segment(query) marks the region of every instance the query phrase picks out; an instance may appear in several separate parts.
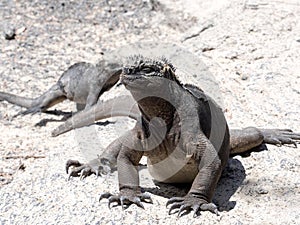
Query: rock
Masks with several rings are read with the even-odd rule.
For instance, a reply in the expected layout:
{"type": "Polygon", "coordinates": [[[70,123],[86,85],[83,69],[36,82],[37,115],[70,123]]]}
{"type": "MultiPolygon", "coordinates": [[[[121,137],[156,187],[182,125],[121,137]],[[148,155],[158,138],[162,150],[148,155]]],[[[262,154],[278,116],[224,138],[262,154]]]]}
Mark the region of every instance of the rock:
{"type": "Polygon", "coordinates": [[[16,36],[16,29],[14,27],[10,26],[8,27],[6,27],[4,31],[4,38],[7,40],[14,40],[16,36]]]}

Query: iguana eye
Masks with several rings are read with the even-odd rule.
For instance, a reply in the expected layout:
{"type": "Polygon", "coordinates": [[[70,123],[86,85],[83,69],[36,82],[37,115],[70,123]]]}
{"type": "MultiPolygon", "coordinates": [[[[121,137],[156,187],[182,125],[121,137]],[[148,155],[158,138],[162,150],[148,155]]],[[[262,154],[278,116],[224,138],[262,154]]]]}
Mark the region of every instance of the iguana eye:
{"type": "Polygon", "coordinates": [[[145,73],[150,73],[154,71],[154,69],[150,67],[144,67],[140,70],[145,73]]]}

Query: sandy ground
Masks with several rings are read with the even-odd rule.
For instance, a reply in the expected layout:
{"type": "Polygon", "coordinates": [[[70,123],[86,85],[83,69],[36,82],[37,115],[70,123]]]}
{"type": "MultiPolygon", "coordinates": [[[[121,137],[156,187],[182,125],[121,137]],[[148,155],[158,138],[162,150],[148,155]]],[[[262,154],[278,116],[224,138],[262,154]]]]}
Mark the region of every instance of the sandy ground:
{"type": "MultiPolygon", "coordinates": [[[[267,1],[215,1],[180,0],[142,1],[54,1],[0,1],[1,26],[2,31],[0,45],[1,60],[0,65],[0,90],[27,96],[37,96],[51,86],[68,67],[78,61],[96,62],[111,50],[117,51],[122,46],[143,41],[154,43],[173,43],[192,53],[207,66],[209,72],[219,84],[220,102],[231,127],[244,127],[248,126],[288,128],[300,132],[300,73],[300,2],[295,0],[267,1]],[[4,35],[14,31],[16,35],[13,40],[6,40],[4,35]]],[[[0,224],[222,224],[299,224],[300,198],[300,159],[299,148],[268,146],[268,150],[253,154],[244,158],[237,156],[230,160],[215,195],[214,200],[221,212],[219,217],[205,211],[197,218],[192,218],[192,213],[179,219],[176,215],[169,215],[164,205],[169,197],[183,195],[187,187],[159,186],[154,184],[146,169],[141,170],[141,184],[152,196],[154,204],[147,204],[144,210],[133,206],[124,211],[117,207],[109,210],[105,201],[98,203],[99,194],[105,191],[118,192],[117,173],[96,179],[95,175],[80,181],[76,178],[66,181],[64,163],[70,158],[85,161],[94,157],[122,132],[132,127],[133,121],[122,118],[110,119],[110,123],[82,128],[55,138],[50,137],[50,132],[61,122],[50,122],[44,127],[33,126],[43,119],[60,119],[60,117],[39,114],[11,119],[22,108],[0,101],[0,183],[0,224]]],[[[199,75],[192,78],[184,75],[183,80],[205,86],[199,75]]],[[[73,104],[66,101],[55,107],[67,111],[75,110],[73,104]]],[[[116,87],[102,99],[113,97],[123,92],[122,87],[116,87]]]]}

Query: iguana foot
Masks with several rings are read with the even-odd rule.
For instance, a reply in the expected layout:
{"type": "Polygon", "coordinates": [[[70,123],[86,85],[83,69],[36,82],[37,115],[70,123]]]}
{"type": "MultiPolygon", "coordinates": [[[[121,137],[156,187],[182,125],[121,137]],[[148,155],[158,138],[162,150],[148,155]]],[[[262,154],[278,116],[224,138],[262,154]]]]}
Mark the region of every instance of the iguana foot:
{"type": "Polygon", "coordinates": [[[264,137],[264,142],[268,144],[272,144],[280,146],[287,144],[291,144],[297,147],[297,142],[300,143],[300,133],[293,133],[293,131],[289,129],[261,129],[261,131],[264,137]]]}
{"type": "Polygon", "coordinates": [[[97,177],[101,175],[102,174],[107,174],[112,171],[111,170],[111,169],[107,162],[103,159],[101,161],[98,157],[98,159],[95,159],[85,164],[78,162],[80,161],[74,160],[68,160],[66,164],[66,173],[69,174],[68,179],[69,181],[71,177],[80,177],[81,180],[92,174],[95,174],[97,177]],[[70,168],[70,172],[69,170],[70,168]]]}
{"type": "Polygon", "coordinates": [[[200,211],[209,211],[216,214],[216,215],[220,215],[215,204],[211,203],[209,203],[206,201],[190,194],[189,194],[184,197],[173,197],[168,200],[166,206],[171,205],[172,205],[169,210],[169,215],[174,214],[172,211],[176,209],[180,209],[178,211],[178,217],[180,217],[185,214],[190,212],[190,211],[194,210],[194,217],[198,216],[200,211]]]}
{"type": "Polygon", "coordinates": [[[107,192],[100,195],[99,201],[100,201],[105,198],[109,199],[108,200],[108,207],[111,208],[111,204],[115,202],[118,203],[112,207],[119,206],[120,204],[123,210],[127,208],[132,204],[136,204],[139,207],[144,209],[144,205],[141,203],[143,202],[152,204],[153,202],[149,194],[145,193],[138,193],[135,191],[131,189],[122,189],[118,195],[112,195],[111,193],[107,192]]]}
{"type": "Polygon", "coordinates": [[[97,177],[99,173],[97,170],[89,165],[90,164],[83,164],[76,160],[68,160],[66,164],[66,171],[68,175],[69,173],[68,179],[69,181],[71,177],[77,177],[79,176],[81,180],[88,176],[92,174],[96,174],[97,177]],[[70,168],[70,172],[69,170],[70,168]]]}

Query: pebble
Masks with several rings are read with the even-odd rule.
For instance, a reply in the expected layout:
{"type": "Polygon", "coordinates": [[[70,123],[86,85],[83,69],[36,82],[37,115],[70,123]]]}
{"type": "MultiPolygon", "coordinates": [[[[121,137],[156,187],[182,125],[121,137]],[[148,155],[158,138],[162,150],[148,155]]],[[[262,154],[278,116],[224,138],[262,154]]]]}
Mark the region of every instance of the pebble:
{"type": "Polygon", "coordinates": [[[259,189],[255,191],[259,194],[268,194],[268,190],[262,189],[264,188],[259,188],[259,189]]]}

